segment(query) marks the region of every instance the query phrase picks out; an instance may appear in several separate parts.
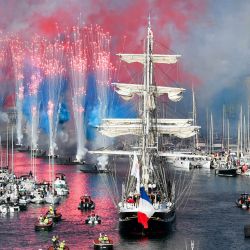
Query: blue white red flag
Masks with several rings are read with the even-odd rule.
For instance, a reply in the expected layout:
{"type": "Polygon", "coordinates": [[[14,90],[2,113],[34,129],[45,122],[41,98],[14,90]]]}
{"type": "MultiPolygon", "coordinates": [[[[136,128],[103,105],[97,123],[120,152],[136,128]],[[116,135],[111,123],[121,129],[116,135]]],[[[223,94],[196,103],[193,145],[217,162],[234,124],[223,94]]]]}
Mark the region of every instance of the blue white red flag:
{"type": "Polygon", "coordinates": [[[140,190],[140,198],[138,210],[138,223],[141,223],[146,230],[148,227],[148,221],[150,217],[154,214],[155,210],[150,200],[150,199],[145,191],[144,187],[141,187],[140,190]]]}

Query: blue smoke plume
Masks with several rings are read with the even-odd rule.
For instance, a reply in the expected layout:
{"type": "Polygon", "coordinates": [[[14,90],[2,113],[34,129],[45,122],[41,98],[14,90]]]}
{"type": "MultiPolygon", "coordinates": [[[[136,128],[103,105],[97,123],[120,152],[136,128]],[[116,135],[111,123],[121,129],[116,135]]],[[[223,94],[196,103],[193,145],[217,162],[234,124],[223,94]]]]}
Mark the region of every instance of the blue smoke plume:
{"type": "MultiPolygon", "coordinates": [[[[88,75],[87,88],[85,107],[85,116],[86,136],[87,140],[91,141],[95,139],[96,126],[101,125],[101,119],[100,115],[101,108],[100,104],[98,100],[97,91],[98,86],[97,86],[95,77],[92,73],[88,75]]],[[[106,113],[106,118],[133,118],[137,117],[137,113],[132,101],[128,102],[123,101],[115,91],[110,87],[108,87],[108,103],[107,105],[108,109],[106,113]]]]}

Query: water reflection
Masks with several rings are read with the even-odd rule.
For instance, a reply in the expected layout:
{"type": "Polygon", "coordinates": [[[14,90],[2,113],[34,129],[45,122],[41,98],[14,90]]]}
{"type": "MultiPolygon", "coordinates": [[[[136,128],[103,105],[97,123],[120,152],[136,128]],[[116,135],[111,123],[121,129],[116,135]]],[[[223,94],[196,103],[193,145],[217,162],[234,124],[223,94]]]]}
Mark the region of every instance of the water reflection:
{"type": "MultiPolygon", "coordinates": [[[[250,191],[250,186],[246,177],[226,178],[216,176],[213,171],[207,171],[196,169],[193,171],[183,173],[176,170],[175,177],[177,182],[193,180],[192,187],[186,197],[183,197],[184,201],[177,211],[176,228],[168,235],[162,239],[150,239],[146,238],[136,239],[125,239],[120,237],[118,231],[118,216],[117,211],[111,199],[104,183],[104,176],[101,174],[88,174],[80,172],[78,166],[71,166],[55,165],[55,171],[65,173],[70,190],[69,196],[63,200],[57,208],[62,214],[63,220],[56,224],[52,232],[35,232],[34,225],[37,217],[47,211],[49,205],[29,205],[28,210],[16,214],[4,216],[0,214],[0,249],[4,249],[8,250],[13,249],[46,249],[51,243],[51,239],[53,235],[59,235],[61,239],[64,239],[71,250],[84,250],[93,249],[92,241],[102,233],[106,233],[114,240],[115,248],[120,250],[133,249],[142,250],[163,249],[180,250],[191,249],[190,241],[194,239],[195,245],[194,250],[198,245],[200,249],[248,249],[249,245],[248,241],[245,241],[243,235],[243,228],[250,211],[245,211],[235,207],[234,202],[241,192],[250,191]],[[100,225],[92,226],[85,224],[85,220],[89,212],[81,211],[77,209],[80,197],[86,193],[91,196],[96,205],[95,213],[101,217],[102,221],[100,225]]],[[[31,168],[29,154],[16,152],[14,157],[15,171],[17,175],[27,174],[31,168]]],[[[48,180],[49,176],[49,171],[48,163],[42,159],[37,159],[37,176],[39,181],[48,180]]],[[[123,182],[127,169],[123,167],[128,163],[124,161],[119,163],[118,173],[119,183],[123,182]]]]}

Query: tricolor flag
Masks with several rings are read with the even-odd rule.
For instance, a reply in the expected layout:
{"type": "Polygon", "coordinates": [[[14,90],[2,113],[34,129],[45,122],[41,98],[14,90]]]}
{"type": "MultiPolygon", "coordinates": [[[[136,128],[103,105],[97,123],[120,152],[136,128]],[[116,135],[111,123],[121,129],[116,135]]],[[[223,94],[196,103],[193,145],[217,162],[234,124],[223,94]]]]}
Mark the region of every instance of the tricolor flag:
{"type": "Polygon", "coordinates": [[[140,190],[140,198],[138,210],[138,223],[141,223],[146,230],[148,227],[148,222],[149,218],[153,215],[155,211],[153,206],[150,200],[150,199],[145,191],[144,187],[141,187],[140,190]]]}

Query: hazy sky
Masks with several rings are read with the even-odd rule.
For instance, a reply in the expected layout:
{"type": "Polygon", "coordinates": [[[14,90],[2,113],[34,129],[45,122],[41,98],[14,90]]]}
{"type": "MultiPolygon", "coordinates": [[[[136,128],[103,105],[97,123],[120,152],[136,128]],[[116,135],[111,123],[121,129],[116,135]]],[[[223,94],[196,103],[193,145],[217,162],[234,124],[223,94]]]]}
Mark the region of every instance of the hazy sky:
{"type": "Polygon", "coordinates": [[[182,59],[183,75],[183,86],[190,86],[192,81],[195,85],[200,113],[202,117],[206,109],[211,109],[219,115],[222,111],[223,103],[234,107],[236,114],[240,104],[248,103],[248,90],[247,85],[250,80],[249,76],[250,36],[250,0],[161,0],[52,0],[0,0],[0,29],[4,32],[19,32],[27,39],[36,33],[50,37],[67,28],[75,24],[81,15],[81,22],[93,25],[97,24],[102,26],[104,30],[110,32],[114,54],[125,48],[134,49],[140,45],[145,33],[148,13],[151,12],[152,25],[156,38],[174,51],[183,55],[182,59]]]}

